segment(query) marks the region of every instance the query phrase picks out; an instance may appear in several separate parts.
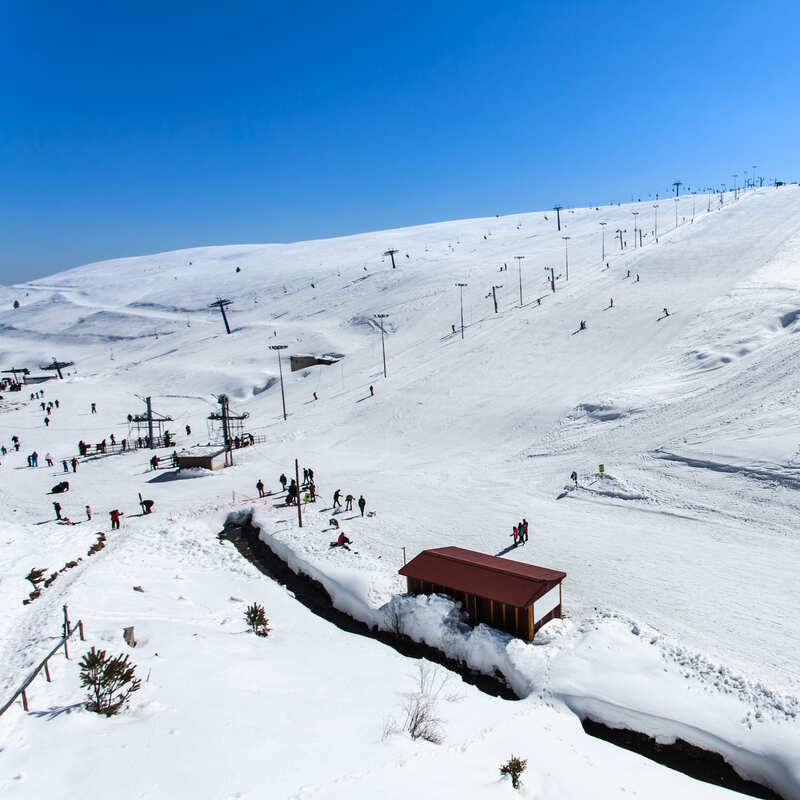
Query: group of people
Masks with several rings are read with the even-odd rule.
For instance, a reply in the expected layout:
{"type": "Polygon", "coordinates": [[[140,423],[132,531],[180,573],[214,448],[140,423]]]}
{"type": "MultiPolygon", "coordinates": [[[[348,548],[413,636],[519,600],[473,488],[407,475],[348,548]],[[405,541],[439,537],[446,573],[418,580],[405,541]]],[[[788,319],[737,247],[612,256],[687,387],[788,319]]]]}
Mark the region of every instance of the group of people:
{"type": "Polygon", "coordinates": [[[517,525],[513,526],[513,531],[511,535],[514,541],[514,546],[523,545],[528,541],[528,521],[524,518],[517,525]]]}
{"type": "MultiPolygon", "coordinates": [[[[44,422],[45,427],[49,427],[54,410],[60,408],[60,403],[58,399],[44,403],[43,399],[40,403],[41,410],[45,413],[44,422]]],[[[39,392],[34,393],[30,396],[32,400],[41,398],[44,394],[44,389],[39,392]]]]}
{"type": "MultiPolygon", "coordinates": [[[[342,491],[338,489],[334,492],[333,499],[333,505],[334,513],[338,507],[338,509],[342,509],[341,499],[342,491]]],[[[351,494],[347,494],[345,497],[345,505],[344,510],[347,511],[353,510],[352,507],[355,497],[351,494]]],[[[358,505],[362,517],[365,515],[366,501],[363,495],[361,495],[358,500],[358,505]]]]}

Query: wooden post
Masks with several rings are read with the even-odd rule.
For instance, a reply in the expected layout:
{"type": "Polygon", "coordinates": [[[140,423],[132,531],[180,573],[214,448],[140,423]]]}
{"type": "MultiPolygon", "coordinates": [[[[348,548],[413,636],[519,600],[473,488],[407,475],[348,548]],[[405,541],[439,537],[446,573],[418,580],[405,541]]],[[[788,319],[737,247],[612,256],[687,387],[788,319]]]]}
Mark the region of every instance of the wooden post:
{"type": "Polygon", "coordinates": [[[490,623],[493,627],[494,625],[494,601],[490,600],[490,623]]]}
{"type": "Polygon", "coordinates": [[[533,641],[534,637],[534,632],[533,609],[533,605],[528,607],[528,637],[529,641],[533,641]]]}
{"type": "Polygon", "coordinates": [[[514,610],[514,617],[515,631],[515,635],[518,635],[519,631],[518,609],[515,605],[514,610]]]}
{"type": "Polygon", "coordinates": [[[46,659],[44,662],[44,668],[47,682],[52,682],[49,670],[48,662],[46,659]]]}
{"type": "Polygon", "coordinates": [[[25,688],[23,689],[21,693],[22,697],[23,708],[26,712],[29,710],[28,705],[27,697],[25,688]]]}
{"type": "Polygon", "coordinates": [[[80,639],[81,641],[85,641],[84,629],[82,620],[78,620],[78,626],[80,639]]]}
{"type": "Polygon", "coordinates": [[[299,473],[299,464],[298,459],[295,459],[296,480],[297,492],[297,497],[298,523],[300,528],[303,527],[301,507],[302,506],[302,502],[300,490],[299,473]]]}

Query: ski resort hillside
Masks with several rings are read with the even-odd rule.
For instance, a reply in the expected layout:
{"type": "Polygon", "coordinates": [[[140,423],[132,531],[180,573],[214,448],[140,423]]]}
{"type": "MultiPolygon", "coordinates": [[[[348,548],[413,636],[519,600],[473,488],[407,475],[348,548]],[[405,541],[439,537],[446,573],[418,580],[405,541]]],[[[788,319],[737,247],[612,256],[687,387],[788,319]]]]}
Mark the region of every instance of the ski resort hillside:
{"type": "Polygon", "coordinates": [[[497,769],[512,753],[528,759],[525,796],[733,797],[726,789],[699,782],[583,733],[582,718],[720,754],[742,776],[785,798],[800,799],[800,619],[798,611],[800,428],[795,406],[800,398],[800,186],[474,219],[299,243],[206,247],[96,263],[0,290],[0,367],[54,378],[1,393],[0,515],[4,536],[0,589],[0,705],[57,642],[63,604],[84,621],[89,645],[129,654],[144,681],[126,713],[109,721],[84,711],[75,662],[59,662],[52,684],[36,678],[29,714],[16,705],[0,716],[0,795],[15,799],[39,794],[138,797],[393,797],[410,793],[466,798],[513,795],[497,769]],[[468,630],[451,600],[407,596],[397,569],[424,549],[457,546],[565,572],[563,618],[546,624],[530,645],[483,626],[468,630]],[[319,619],[216,536],[229,520],[247,518],[279,559],[325,586],[335,607],[371,627],[392,628],[510,686],[519,702],[489,696],[437,666],[441,744],[410,740],[393,721],[418,680],[416,661],[319,619]],[[215,415],[223,394],[245,426],[231,466],[220,471],[151,469],[152,450],[116,447],[139,436],[130,423],[149,397],[176,440],[156,453],[168,467],[174,454],[212,451],[221,444],[215,415]],[[294,477],[295,463],[314,470],[317,498],[303,507],[302,529],[277,480],[294,477]],[[352,548],[331,548],[334,491],[366,499],[366,510],[335,515],[352,548]],[[263,641],[245,633],[243,607],[256,600],[264,604],[274,632],[263,641]],[[28,604],[30,569],[53,571],[84,556],[28,604]],[[511,529],[526,518],[530,541],[515,548],[511,529]],[[78,441],[114,445],[80,459],[78,441]],[[130,649],[121,638],[126,626],[136,626],[138,645],[130,649]],[[101,530],[108,538],[102,553],[86,556],[101,530]],[[121,530],[110,531],[109,511],[123,510],[121,530]],[[66,478],[70,491],[53,498],[50,488],[66,478]],[[154,514],[139,514],[141,497],[154,500],[154,514]],[[63,380],[42,368],[62,363],[63,380]],[[73,524],[58,524],[54,501],[73,524]],[[294,372],[289,357],[309,357],[294,372]]]}

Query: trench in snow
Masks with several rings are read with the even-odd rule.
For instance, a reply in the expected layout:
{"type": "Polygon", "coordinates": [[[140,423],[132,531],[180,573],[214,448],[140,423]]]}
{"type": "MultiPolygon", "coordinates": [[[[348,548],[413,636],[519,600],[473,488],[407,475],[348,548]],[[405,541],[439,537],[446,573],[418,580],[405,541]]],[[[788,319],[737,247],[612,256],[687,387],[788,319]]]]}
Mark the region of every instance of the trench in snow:
{"type": "MultiPolygon", "coordinates": [[[[519,700],[500,674],[489,675],[475,671],[428,645],[416,642],[407,636],[373,628],[335,608],[327,591],[321,583],[303,573],[297,574],[260,539],[258,529],[253,526],[250,515],[230,515],[218,538],[232,543],[242,555],[264,574],[292,592],[295,598],[313,613],[337,626],[341,630],[380,641],[406,657],[427,659],[460,675],[464,681],[492,696],[508,700],[519,700]]],[[[695,779],[764,800],[782,800],[781,796],[768,787],[742,778],[720,754],[697,747],[681,739],[669,744],[661,744],[648,735],[634,730],[612,728],[589,718],[580,720],[586,733],[643,756],[695,779]]]]}

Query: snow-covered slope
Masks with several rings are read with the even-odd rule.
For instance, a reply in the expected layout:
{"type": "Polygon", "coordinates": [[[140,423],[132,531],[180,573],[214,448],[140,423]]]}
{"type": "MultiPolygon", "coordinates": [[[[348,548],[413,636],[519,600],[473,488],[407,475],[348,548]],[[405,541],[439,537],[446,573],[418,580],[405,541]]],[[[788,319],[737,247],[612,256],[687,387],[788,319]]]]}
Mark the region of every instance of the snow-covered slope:
{"type": "MultiPolygon", "coordinates": [[[[236,469],[198,480],[150,482],[144,453],[83,463],[63,504],[75,518],[88,502],[102,515],[116,506],[134,511],[137,490],[155,498],[160,523],[133,520],[129,530],[155,539],[148,564],[170,559],[170,512],[178,523],[200,505],[218,522],[232,491],[251,493],[258,476],[270,485],[296,458],[315,469],[324,501],[336,488],[364,494],[376,517],[348,522],[348,533],[395,566],[424,547],[455,544],[497,554],[510,544],[511,526],[524,516],[531,522],[530,544],[510,557],[567,571],[566,610],[573,623],[615,617],[648,627],[690,662],[717,665],[748,687],[763,687],[762,717],[797,742],[791,719],[797,705],[800,634],[795,587],[800,553],[797,520],[796,333],[800,328],[800,188],[754,190],[735,200],[699,197],[660,201],[656,244],[651,203],[565,211],[560,233],[551,212],[455,222],[307,243],[204,248],[93,264],[25,285],[0,289],[0,360],[5,368],[74,359],[68,380],[44,388],[63,404],[46,430],[38,403],[2,404],[2,441],[19,434],[24,449],[2,460],[1,515],[7,529],[0,592],[7,614],[0,623],[0,683],[7,693],[45,645],[41,628],[67,600],[88,620],[110,613],[122,626],[125,613],[109,605],[93,564],[83,564],[32,605],[21,607],[30,566],[59,566],[91,544],[96,528],[48,524],[51,497],[44,496],[59,470],[25,470],[27,452],[72,455],[78,441],[126,435],[125,416],[142,408],[137,395],[152,395],[157,410],[194,429],[180,444],[208,440],[206,418],[223,391],[267,442],[243,454],[236,469]],[[287,344],[286,354],[334,354],[337,364],[285,374],[288,420],[283,422],[274,344],[287,344]],[[218,311],[207,308],[217,297],[228,298],[232,335],[226,337],[218,311]],[[388,379],[384,381],[377,313],[386,313],[388,379]],[[643,247],[634,249],[634,218],[644,228],[643,247]],[[459,290],[463,282],[465,332],[460,336],[459,290]],[[572,469],[579,473],[579,487],[565,491],[572,469]],[[397,270],[381,253],[396,247],[397,270]],[[547,267],[555,267],[556,292],[547,283],[547,267]],[[487,295],[498,285],[499,314],[487,295]]],[[[0,724],[32,743],[42,734],[6,716],[0,724]]],[[[219,577],[220,597],[203,597],[212,614],[223,614],[225,577],[219,577]]],[[[146,582],[123,562],[118,567],[123,585],[146,582]]],[[[197,533],[198,548],[211,548],[206,527],[197,533]]],[[[136,617],[156,625],[155,605],[136,617]]],[[[236,558],[213,564],[226,575],[236,558]]]]}

